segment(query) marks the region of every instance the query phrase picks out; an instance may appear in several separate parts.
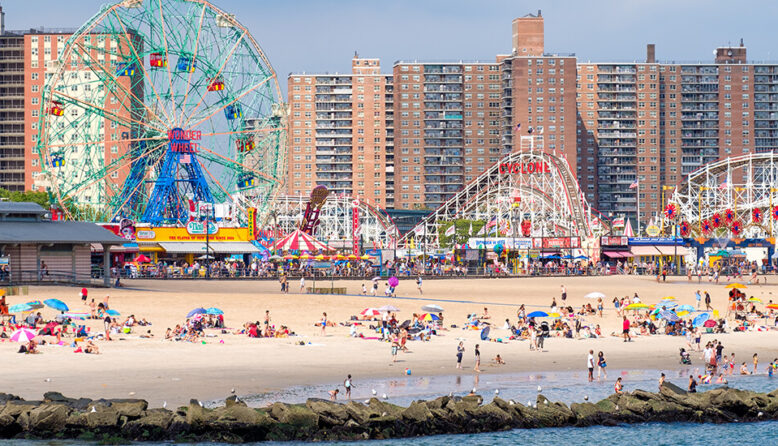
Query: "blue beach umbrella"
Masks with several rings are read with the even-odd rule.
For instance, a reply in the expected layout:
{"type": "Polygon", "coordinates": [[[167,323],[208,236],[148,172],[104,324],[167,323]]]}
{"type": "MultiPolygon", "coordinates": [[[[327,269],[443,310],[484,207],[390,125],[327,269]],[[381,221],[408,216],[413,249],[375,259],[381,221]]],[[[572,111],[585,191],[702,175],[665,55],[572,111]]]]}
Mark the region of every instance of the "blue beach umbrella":
{"type": "Polygon", "coordinates": [[[191,310],[186,317],[189,318],[190,318],[198,314],[207,314],[207,310],[201,307],[191,310]]]}
{"type": "Polygon", "coordinates": [[[206,314],[213,315],[223,315],[224,313],[223,311],[218,308],[215,307],[211,307],[206,310],[206,314]]]}
{"type": "Polygon", "coordinates": [[[674,308],[679,305],[676,302],[668,300],[664,300],[657,303],[656,307],[660,308],[663,307],[670,309],[668,308],[674,308]]]}
{"type": "Polygon", "coordinates": [[[23,304],[18,304],[10,306],[8,310],[9,310],[9,313],[19,313],[29,311],[31,311],[33,308],[29,305],[25,303],[21,303],[23,304]]]}
{"type": "Polygon", "coordinates": [[[541,311],[534,311],[526,315],[528,318],[547,317],[548,315],[548,313],[541,311]]]}
{"type": "Polygon", "coordinates": [[[703,313],[695,317],[693,321],[693,325],[694,327],[698,327],[703,326],[704,323],[710,318],[710,314],[708,313],[703,313]]]}
{"type": "Polygon", "coordinates": [[[695,310],[695,308],[693,306],[686,304],[682,305],[681,305],[676,308],[676,311],[680,312],[681,311],[694,312],[695,310]]]}
{"type": "Polygon", "coordinates": [[[69,307],[62,301],[57,299],[48,299],[44,301],[44,304],[56,310],[61,311],[69,311],[69,307]]]}
{"type": "Polygon", "coordinates": [[[679,317],[675,312],[671,311],[660,311],[659,316],[660,314],[660,317],[665,319],[670,322],[675,322],[681,319],[679,317]]]}
{"type": "Polygon", "coordinates": [[[105,311],[105,313],[111,316],[120,316],[120,314],[117,310],[111,309],[109,309],[105,311]]]}

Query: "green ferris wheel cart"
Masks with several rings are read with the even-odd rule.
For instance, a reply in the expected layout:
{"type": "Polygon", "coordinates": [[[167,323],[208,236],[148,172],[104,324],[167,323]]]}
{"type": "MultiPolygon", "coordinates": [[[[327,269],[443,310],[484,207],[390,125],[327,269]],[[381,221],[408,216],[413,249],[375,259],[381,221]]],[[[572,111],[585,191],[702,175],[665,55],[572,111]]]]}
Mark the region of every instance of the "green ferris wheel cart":
{"type": "Polygon", "coordinates": [[[231,218],[245,221],[247,208],[257,208],[257,221],[264,221],[285,179],[286,116],[277,77],[262,50],[244,26],[231,16],[203,0],[127,0],[105,7],[68,39],[57,60],[48,64],[36,145],[42,169],[35,183],[50,190],[50,196],[69,218],[96,221],[117,221],[125,218],[154,225],[179,223],[188,220],[191,203],[222,204],[231,218]]]}

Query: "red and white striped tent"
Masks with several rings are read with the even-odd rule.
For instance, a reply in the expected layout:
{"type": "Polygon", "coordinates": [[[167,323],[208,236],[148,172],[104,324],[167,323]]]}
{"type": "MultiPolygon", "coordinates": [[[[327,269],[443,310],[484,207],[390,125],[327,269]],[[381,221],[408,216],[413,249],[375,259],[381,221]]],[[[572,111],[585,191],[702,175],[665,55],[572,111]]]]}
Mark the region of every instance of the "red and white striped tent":
{"type": "Polygon", "coordinates": [[[311,253],[315,253],[321,251],[332,251],[334,250],[324,243],[317,240],[310,235],[301,231],[298,229],[275,242],[274,247],[275,251],[306,251],[311,253]]]}

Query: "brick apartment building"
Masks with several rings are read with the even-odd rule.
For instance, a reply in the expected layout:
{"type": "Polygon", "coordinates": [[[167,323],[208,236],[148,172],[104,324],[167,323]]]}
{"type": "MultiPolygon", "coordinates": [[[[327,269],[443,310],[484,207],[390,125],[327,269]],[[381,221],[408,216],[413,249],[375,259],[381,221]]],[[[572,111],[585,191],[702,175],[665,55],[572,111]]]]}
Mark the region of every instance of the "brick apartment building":
{"type": "Polygon", "coordinates": [[[325,185],[333,193],[357,196],[385,208],[394,208],[394,149],[393,84],[391,75],[381,74],[379,60],[355,56],[352,61],[352,72],[348,74],[292,74],[288,80],[289,119],[288,194],[306,196],[315,185],[325,185]]]}

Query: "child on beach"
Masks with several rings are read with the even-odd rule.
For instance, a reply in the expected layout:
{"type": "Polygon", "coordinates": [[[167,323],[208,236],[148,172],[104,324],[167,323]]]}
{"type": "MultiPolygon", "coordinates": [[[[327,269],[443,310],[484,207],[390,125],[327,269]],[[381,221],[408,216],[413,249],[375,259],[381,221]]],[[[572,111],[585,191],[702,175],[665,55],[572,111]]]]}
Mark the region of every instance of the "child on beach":
{"type": "MultiPolygon", "coordinates": [[[[599,382],[601,374],[604,375],[604,379],[607,380],[607,373],[606,369],[607,365],[606,361],[604,357],[604,354],[601,350],[598,354],[597,364],[598,368],[598,374],[597,379],[599,382]]],[[[620,377],[619,380],[621,379],[620,377]]]]}
{"type": "Polygon", "coordinates": [[[456,355],[457,359],[457,363],[456,368],[461,370],[462,366],[461,366],[463,355],[465,349],[463,345],[463,342],[460,341],[458,346],[457,349],[457,353],[456,355]]]}
{"type": "Polygon", "coordinates": [[[593,350],[590,350],[587,359],[588,376],[588,380],[589,382],[593,382],[593,374],[595,362],[594,361],[593,350]]]}
{"type": "Polygon", "coordinates": [[[505,361],[503,359],[500,354],[497,354],[495,358],[492,360],[498,365],[505,365],[505,361]]]}
{"type": "Polygon", "coordinates": [[[336,401],[337,400],[337,396],[339,392],[339,389],[335,389],[328,392],[330,396],[330,400],[332,401],[336,401]]]}
{"type": "Polygon", "coordinates": [[[361,294],[363,295],[367,295],[367,291],[364,283],[362,283],[362,290],[361,294]]]}
{"type": "Polygon", "coordinates": [[[619,379],[618,377],[614,386],[615,393],[619,394],[623,393],[623,388],[622,379],[620,376],[619,379]]]}
{"type": "Polygon", "coordinates": [[[351,390],[353,385],[351,380],[352,376],[349,373],[347,377],[344,381],[344,386],[346,390],[346,396],[349,400],[351,397],[351,390]]]}

